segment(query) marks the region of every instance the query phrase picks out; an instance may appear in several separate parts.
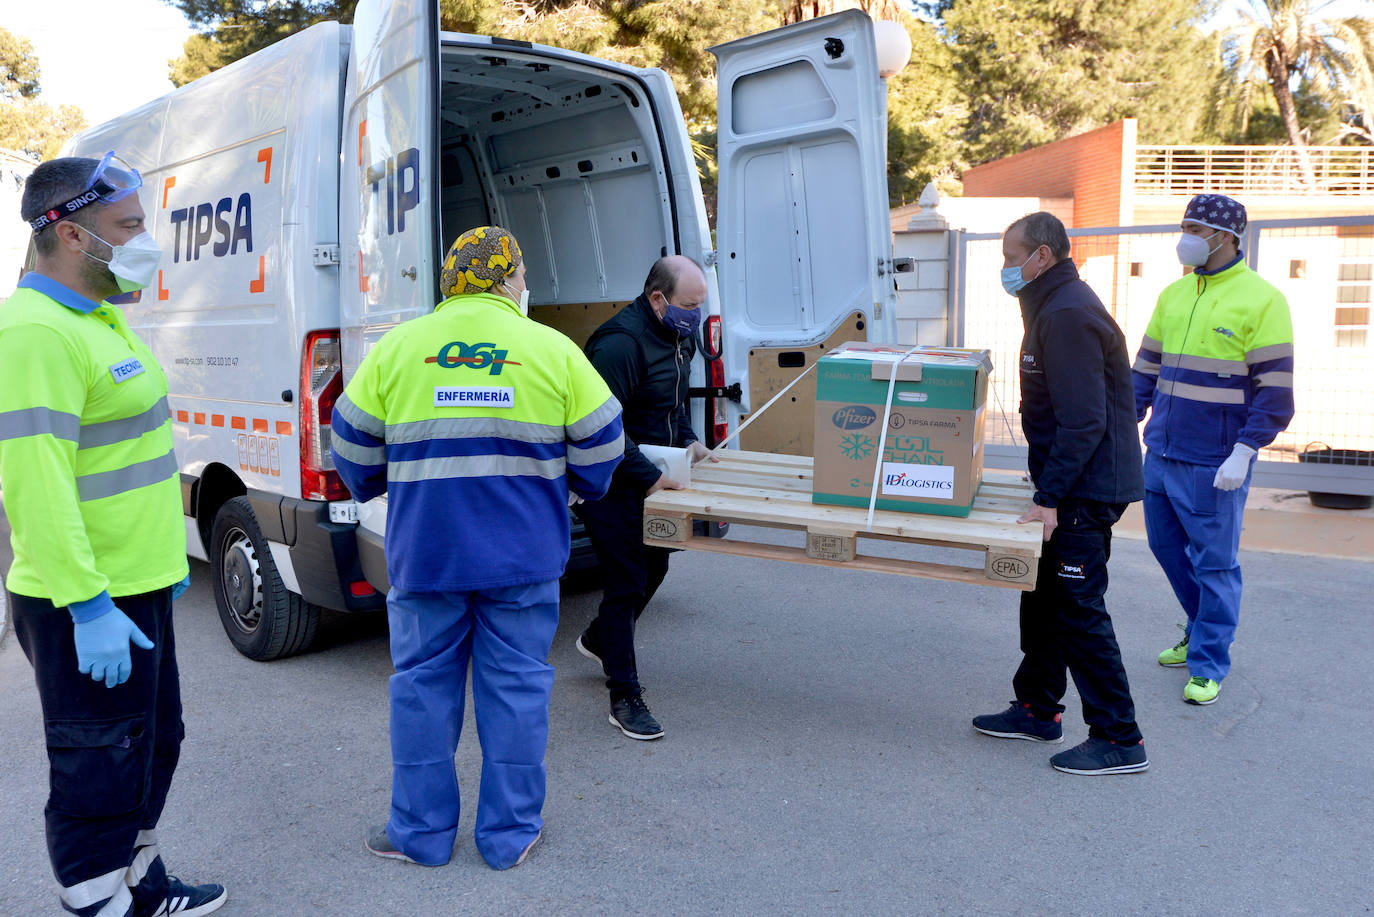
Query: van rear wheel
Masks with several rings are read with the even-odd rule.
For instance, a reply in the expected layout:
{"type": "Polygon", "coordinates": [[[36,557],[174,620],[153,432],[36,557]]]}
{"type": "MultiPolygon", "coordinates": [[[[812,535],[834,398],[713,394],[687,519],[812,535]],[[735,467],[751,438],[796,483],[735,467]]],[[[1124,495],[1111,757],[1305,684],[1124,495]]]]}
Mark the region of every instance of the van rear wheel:
{"type": "Polygon", "coordinates": [[[212,526],[210,555],[216,604],[223,628],[235,648],[246,657],[262,661],[284,658],[304,651],[311,645],[317,631],[320,609],[286,589],[246,497],[235,497],[226,502],[217,513],[212,526]]]}

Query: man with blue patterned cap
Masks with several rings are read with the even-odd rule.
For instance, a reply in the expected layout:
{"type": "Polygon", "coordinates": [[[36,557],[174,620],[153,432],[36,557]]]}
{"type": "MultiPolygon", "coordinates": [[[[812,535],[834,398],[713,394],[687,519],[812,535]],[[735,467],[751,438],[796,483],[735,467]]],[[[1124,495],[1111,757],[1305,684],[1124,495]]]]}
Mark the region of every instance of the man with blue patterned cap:
{"type": "Polygon", "coordinates": [[[1145,430],[1145,515],[1149,543],[1187,617],[1183,639],[1157,657],[1162,666],[1188,668],[1190,677],[1183,694],[1185,702],[1198,705],[1214,704],[1231,665],[1230,651],[1238,621],[1242,588],[1238,552],[1242,518],[1255,455],[1285,429],[1293,416],[1293,332],[1285,296],[1246,266],[1240,244],[1248,222],[1243,204],[1221,194],[1200,194],[1187,205],[1176,250],[1181,264],[1194,270],[1162,291],[1137,355],[1134,376],[1138,420],[1151,415],[1145,430]]]}
{"type": "Polygon", "coordinates": [[[559,581],[570,553],[569,495],[595,500],[605,494],[624,452],[620,405],[578,347],[560,333],[524,317],[528,296],[522,252],[512,234],[489,225],[464,232],[448,251],[439,281],[444,299],[433,312],[393,328],[369,350],[334,410],[332,447],[338,472],[358,502],[388,493],[385,545],[390,590],[387,599],[394,673],[390,681],[393,775],[390,820],[367,833],[366,848],[378,856],[431,866],[444,865],[452,855],[460,814],[454,757],[463,721],[465,687],[470,667],[475,718],[484,758],[473,835],[478,852],[495,870],[520,865],[541,836],[549,705],[554,673],[547,660],[559,619],[559,581]]]}

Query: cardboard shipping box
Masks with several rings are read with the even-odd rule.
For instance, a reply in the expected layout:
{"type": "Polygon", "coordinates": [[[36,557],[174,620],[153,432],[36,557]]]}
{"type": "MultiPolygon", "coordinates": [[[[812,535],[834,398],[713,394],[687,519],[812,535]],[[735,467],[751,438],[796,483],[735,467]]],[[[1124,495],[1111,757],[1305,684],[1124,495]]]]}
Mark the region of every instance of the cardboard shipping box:
{"type": "Polygon", "coordinates": [[[967,517],[982,478],[984,410],[991,359],[988,350],[922,347],[902,358],[907,349],[848,341],[819,360],[817,382],[813,503],[868,507],[876,475],[879,482],[878,509],[967,517]],[[886,404],[894,369],[897,375],[889,411],[886,404]],[[883,438],[883,416],[888,416],[885,442],[883,438]],[[881,465],[877,453],[882,441],[881,465]]]}

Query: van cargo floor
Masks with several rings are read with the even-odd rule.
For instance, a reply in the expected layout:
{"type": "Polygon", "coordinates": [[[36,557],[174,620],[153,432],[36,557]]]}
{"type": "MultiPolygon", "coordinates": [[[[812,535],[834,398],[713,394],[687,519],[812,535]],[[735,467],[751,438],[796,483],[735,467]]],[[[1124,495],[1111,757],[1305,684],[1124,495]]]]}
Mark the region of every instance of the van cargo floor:
{"type": "Polygon", "coordinates": [[[987,470],[968,518],[878,510],[866,530],[867,510],[811,503],[813,458],[725,449],[719,455],[720,463],[702,462],[692,468],[690,489],[658,492],[645,500],[644,543],[655,545],[1029,590],[1034,588],[1042,541],[1042,525],[1015,522],[1031,505],[1032,487],[1011,472],[987,470]],[[693,521],[718,521],[790,531],[806,536],[804,545],[792,546],[767,543],[732,528],[729,539],[693,535],[693,521]],[[857,553],[859,541],[872,539],[900,544],[900,556],[857,553]],[[980,552],[982,564],[975,566],[944,559],[951,551],[931,551],[921,546],[980,552]]]}

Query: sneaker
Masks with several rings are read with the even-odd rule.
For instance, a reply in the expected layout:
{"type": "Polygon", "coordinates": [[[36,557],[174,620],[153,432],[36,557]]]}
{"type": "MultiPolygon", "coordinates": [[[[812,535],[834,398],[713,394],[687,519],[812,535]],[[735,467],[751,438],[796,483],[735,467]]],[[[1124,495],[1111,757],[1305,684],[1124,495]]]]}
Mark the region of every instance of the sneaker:
{"type": "Polygon", "coordinates": [[[523,864],[535,846],[539,843],[542,838],[542,829],[530,842],[513,865],[512,868],[517,867],[523,864]]]}
{"type": "Polygon", "coordinates": [[[1209,705],[1215,703],[1218,697],[1220,689],[1220,683],[1214,680],[1201,677],[1190,677],[1189,682],[1185,686],[1183,694],[1184,700],[1188,703],[1196,705],[1209,705]]]}
{"type": "Polygon", "coordinates": [[[1187,664],[1187,650],[1189,638],[1185,627],[1184,638],[1172,647],[1160,653],[1157,658],[1159,665],[1166,667],[1180,667],[1187,664]]]}
{"type": "Polygon", "coordinates": [[[399,860],[420,865],[393,845],[388,836],[385,825],[380,825],[369,828],[365,842],[366,849],[371,853],[379,857],[399,860]]]}
{"type": "Polygon", "coordinates": [[[1075,747],[1054,755],[1050,762],[1056,770],[1066,773],[1080,775],[1103,775],[1135,773],[1145,771],[1149,765],[1142,739],[1135,744],[1125,745],[1101,738],[1089,737],[1086,741],[1075,747]]]}
{"type": "Polygon", "coordinates": [[[1055,744],[1063,742],[1061,715],[1057,713],[1052,720],[1037,718],[1031,713],[1029,705],[1015,701],[1002,713],[976,716],[972,721],[974,728],[984,734],[1001,738],[1020,739],[1055,744]]]}
{"type": "Polygon", "coordinates": [[[640,694],[636,694],[628,697],[612,701],[609,723],[618,728],[627,737],[638,740],[655,740],[663,737],[665,731],[651,713],[640,694]]]}
{"type": "Polygon", "coordinates": [[[217,910],[227,901],[227,890],[220,884],[207,884],[195,886],[187,885],[174,876],[167,875],[167,896],[161,905],[152,913],[151,917],[164,917],[164,915],[177,915],[177,917],[197,917],[217,910]]]}
{"type": "Polygon", "coordinates": [[[604,666],[603,661],[599,653],[599,648],[594,648],[590,645],[589,635],[590,631],[590,627],[580,634],[575,644],[577,650],[581,655],[598,663],[604,666]]]}

